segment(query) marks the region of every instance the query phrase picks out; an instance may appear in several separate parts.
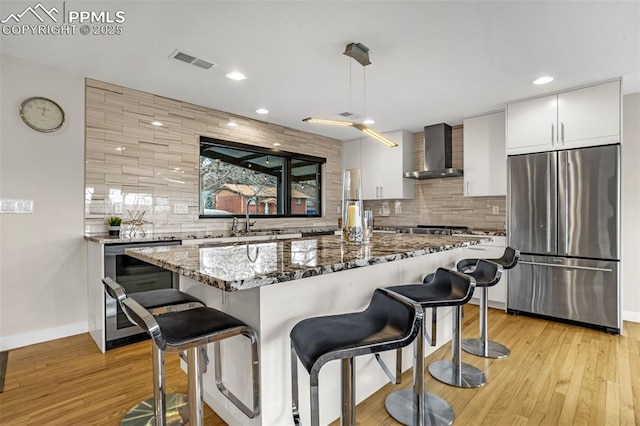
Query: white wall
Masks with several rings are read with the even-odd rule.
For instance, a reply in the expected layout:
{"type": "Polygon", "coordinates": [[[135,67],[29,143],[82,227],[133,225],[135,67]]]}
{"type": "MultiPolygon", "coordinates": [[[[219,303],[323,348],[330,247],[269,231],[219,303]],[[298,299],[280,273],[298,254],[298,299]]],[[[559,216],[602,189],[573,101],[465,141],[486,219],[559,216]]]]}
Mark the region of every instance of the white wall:
{"type": "Polygon", "coordinates": [[[87,328],[86,275],[86,244],[83,238],[84,160],[84,78],[64,74],[10,57],[0,55],[0,106],[0,198],[32,199],[34,203],[34,214],[0,214],[0,351],[84,332],[87,328]],[[18,112],[19,105],[25,98],[38,95],[53,99],[65,109],[67,121],[61,130],[53,134],[39,133],[29,128],[22,122],[18,112]]]}
{"type": "Polygon", "coordinates": [[[638,276],[638,265],[640,261],[640,220],[638,216],[640,208],[640,93],[623,96],[624,119],[621,169],[622,168],[622,292],[622,300],[623,320],[640,322],[640,280],[638,276]]]}

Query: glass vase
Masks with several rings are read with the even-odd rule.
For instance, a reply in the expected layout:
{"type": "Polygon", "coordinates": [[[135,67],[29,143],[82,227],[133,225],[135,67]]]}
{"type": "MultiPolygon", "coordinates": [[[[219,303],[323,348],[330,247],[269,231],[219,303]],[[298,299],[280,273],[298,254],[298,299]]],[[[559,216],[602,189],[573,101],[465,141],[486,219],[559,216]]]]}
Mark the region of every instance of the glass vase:
{"type": "Polygon", "coordinates": [[[347,244],[360,245],[364,243],[363,220],[363,200],[362,177],[360,169],[345,169],[343,173],[342,221],[342,241],[347,244]]]}

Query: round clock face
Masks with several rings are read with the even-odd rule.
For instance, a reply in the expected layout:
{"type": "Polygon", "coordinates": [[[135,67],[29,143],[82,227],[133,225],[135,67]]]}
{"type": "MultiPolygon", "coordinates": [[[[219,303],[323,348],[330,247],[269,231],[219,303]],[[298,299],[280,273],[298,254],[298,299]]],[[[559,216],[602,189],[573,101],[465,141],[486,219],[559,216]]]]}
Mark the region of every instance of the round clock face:
{"type": "Polygon", "coordinates": [[[33,129],[42,132],[53,132],[59,130],[62,126],[65,120],[65,115],[63,109],[55,102],[49,99],[41,97],[32,97],[24,100],[20,107],[20,116],[27,125],[33,129]]]}

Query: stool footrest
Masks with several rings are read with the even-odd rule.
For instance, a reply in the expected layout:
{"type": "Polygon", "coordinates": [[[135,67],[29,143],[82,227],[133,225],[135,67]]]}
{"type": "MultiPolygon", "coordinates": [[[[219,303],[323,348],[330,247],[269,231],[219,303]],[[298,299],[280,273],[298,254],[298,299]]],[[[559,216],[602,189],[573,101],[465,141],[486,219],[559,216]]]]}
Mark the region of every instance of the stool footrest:
{"type": "Polygon", "coordinates": [[[450,360],[440,360],[429,365],[428,369],[430,374],[436,379],[446,384],[458,387],[466,388],[479,387],[487,383],[483,371],[467,363],[461,363],[458,365],[450,360]]]}
{"type": "Polygon", "coordinates": [[[435,394],[426,392],[422,393],[425,409],[422,414],[423,420],[421,423],[416,417],[420,415],[416,402],[418,396],[414,394],[413,389],[404,389],[392,393],[388,395],[385,401],[385,407],[388,413],[397,421],[405,425],[444,426],[452,425],[454,418],[454,411],[448,402],[435,394]]]}
{"type": "Polygon", "coordinates": [[[498,359],[505,358],[510,354],[510,350],[505,346],[497,342],[491,341],[487,341],[485,346],[484,340],[473,338],[471,339],[463,339],[461,347],[466,352],[481,357],[498,359]]]}

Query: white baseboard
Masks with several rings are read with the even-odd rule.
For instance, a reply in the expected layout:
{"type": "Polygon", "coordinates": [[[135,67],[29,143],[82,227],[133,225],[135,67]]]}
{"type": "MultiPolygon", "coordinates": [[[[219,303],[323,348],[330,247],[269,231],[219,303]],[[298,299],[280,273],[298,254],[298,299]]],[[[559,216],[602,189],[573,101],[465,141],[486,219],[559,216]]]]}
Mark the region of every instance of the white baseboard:
{"type": "Polygon", "coordinates": [[[628,311],[623,311],[622,314],[622,320],[636,323],[640,323],[640,312],[628,311]]]}
{"type": "Polygon", "coordinates": [[[0,351],[5,351],[21,347],[44,342],[70,336],[88,332],[88,322],[84,321],[46,329],[19,334],[8,336],[0,337],[0,351]]]}

